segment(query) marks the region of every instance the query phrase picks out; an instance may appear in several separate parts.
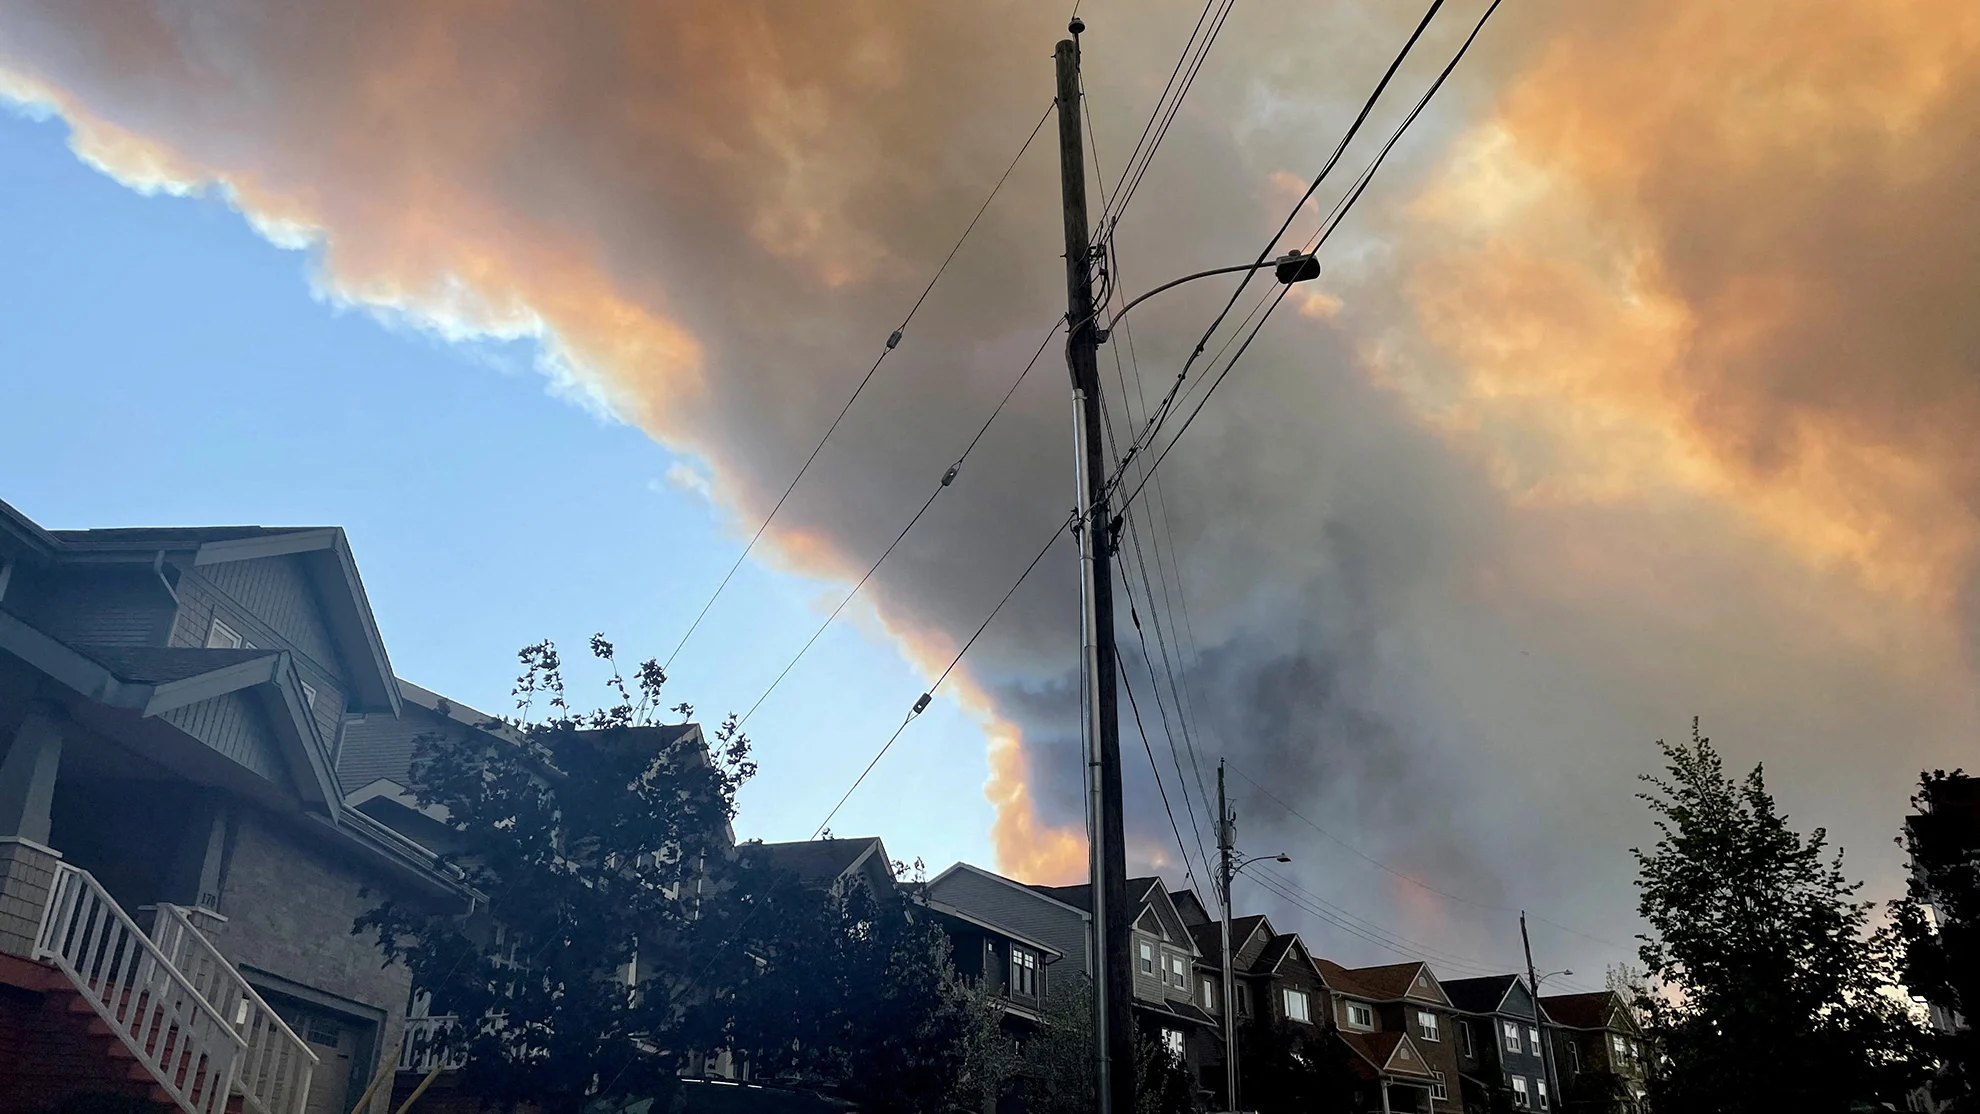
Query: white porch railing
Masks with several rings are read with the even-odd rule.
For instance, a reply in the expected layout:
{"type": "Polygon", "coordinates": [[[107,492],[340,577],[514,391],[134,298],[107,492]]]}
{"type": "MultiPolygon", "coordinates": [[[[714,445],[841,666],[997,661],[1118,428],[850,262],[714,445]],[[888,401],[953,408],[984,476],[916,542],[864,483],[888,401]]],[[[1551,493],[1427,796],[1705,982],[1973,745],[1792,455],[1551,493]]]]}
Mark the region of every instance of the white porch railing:
{"type": "Polygon", "coordinates": [[[438,1045],[458,1026],[459,1020],[455,1014],[423,1017],[410,1017],[406,1019],[397,1070],[426,1074],[437,1066],[445,1070],[458,1070],[466,1065],[467,1055],[464,1049],[448,1050],[438,1045]]]}
{"type": "Polygon", "coordinates": [[[167,959],[238,1032],[246,1043],[234,1083],[248,1106],[258,1114],[302,1114],[317,1057],[194,925],[183,908],[169,904],[158,905],[151,935],[167,959]]]}
{"type": "Polygon", "coordinates": [[[88,872],[59,863],[36,945],[36,958],[51,960],[69,979],[87,1003],[168,1094],[189,1114],[223,1114],[247,1041],[150,938],[145,935],[88,872]]]}

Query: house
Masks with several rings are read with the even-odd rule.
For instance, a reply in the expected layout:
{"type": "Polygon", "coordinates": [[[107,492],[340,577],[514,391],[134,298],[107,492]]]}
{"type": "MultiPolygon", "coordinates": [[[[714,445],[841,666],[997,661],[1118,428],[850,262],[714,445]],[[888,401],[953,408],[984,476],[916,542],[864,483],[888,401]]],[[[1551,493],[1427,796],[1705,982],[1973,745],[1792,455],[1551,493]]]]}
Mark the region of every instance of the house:
{"type": "Polygon", "coordinates": [[[1350,969],[1321,958],[1316,965],[1333,1001],[1333,1022],[1344,1035],[1408,1034],[1415,1059],[1404,1057],[1392,1068],[1393,1079],[1383,1079],[1382,1086],[1395,1090],[1421,1089],[1422,1095],[1407,1095],[1408,1107],[1391,1102],[1393,1108],[1425,1110],[1437,1114],[1461,1111],[1462,1103],[1458,1016],[1440,982],[1425,962],[1414,962],[1350,969]]]}
{"type": "MultiPolygon", "coordinates": [[[[423,847],[347,802],[337,760],[352,718],[397,718],[403,702],[345,535],[339,528],[45,529],[0,502],[0,1045],[8,1049],[0,1112],[37,1111],[84,1092],[123,1094],[157,1109],[214,1114],[234,1099],[254,1114],[348,1109],[398,1049],[409,987],[404,967],[383,967],[373,940],[351,935],[352,921],[382,896],[464,910],[467,899],[423,847]]],[[[370,1109],[383,1112],[390,1096],[375,1092],[370,1109]]]]}
{"type": "Polygon", "coordinates": [[[898,884],[891,862],[879,837],[840,838],[832,837],[817,840],[770,843],[753,843],[744,845],[766,856],[776,869],[789,872],[807,885],[841,894],[857,880],[875,894],[891,891],[898,884]]]}
{"type": "Polygon", "coordinates": [[[1094,970],[1089,955],[1090,915],[1084,907],[1064,901],[1047,892],[967,863],[956,863],[926,882],[925,893],[929,900],[1005,931],[1015,938],[1034,940],[1059,957],[1047,965],[1055,968],[1054,981],[1059,986],[1072,986],[1075,976],[1091,976],[1094,970]]]}
{"type": "Polygon", "coordinates": [[[1441,987],[1458,1013],[1458,1054],[1468,1105],[1475,1095],[1482,1101],[1501,1093],[1508,1093],[1515,1109],[1553,1110],[1553,1096],[1547,1082],[1546,1058],[1542,1047],[1541,1025],[1545,1019],[1523,981],[1514,974],[1445,981],[1441,987]]]}
{"type": "Polygon", "coordinates": [[[1540,1006],[1551,1022],[1556,1071],[1564,1103],[1571,1109],[1641,1111],[1655,1056],[1632,1009],[1619,993],[1608,991],[1542,997],[1540,1006]]]}
{"type": "MultiPolygon", "coordinates": [[[[1200,973],[1204,953],[1160,877],[1129,878],[1126,886],[1131,929],[1130,952],[1132,961],[1133,1005],[1138,1025],[1156,1034],[1163,1047],[1182,1065],[1191,1079],[1197,1082],[1200,1097],[1221,1089],[1221,1045],[1219,1017],[1201,1007],[1200,973]]],[[[1091,911],[1089,884],[1065,886],[1031,886],[1036,891],[1082,911],[1091,911]]]]}

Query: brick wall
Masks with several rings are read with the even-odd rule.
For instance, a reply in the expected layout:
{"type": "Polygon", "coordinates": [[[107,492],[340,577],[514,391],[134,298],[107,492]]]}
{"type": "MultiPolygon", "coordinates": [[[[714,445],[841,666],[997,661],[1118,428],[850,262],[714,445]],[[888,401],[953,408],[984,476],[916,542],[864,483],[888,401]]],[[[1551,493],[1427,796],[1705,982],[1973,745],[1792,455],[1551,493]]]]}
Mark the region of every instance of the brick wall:
{"type": "MultiPolygon", "coordinates": [[[[375,1050],[365,1050],[373,1072],[383,1062],[372,1055],[395,1060],[411,981],[404,966],[384,967],[374,937],[351,935],[353,920],[383,897],[381,874],[357,858],[284,829],[266,815],[239,814],[221,889],[219,912],[229,919],[207,933],[230,961],[330,995],[384,1011],[382,1039],[375,1050]],[[368,882],[371,896],[359,895],[368,882]]],[[[386,1114],[389,1095],[376,1095],[372,1114],[386,1114]]]]}

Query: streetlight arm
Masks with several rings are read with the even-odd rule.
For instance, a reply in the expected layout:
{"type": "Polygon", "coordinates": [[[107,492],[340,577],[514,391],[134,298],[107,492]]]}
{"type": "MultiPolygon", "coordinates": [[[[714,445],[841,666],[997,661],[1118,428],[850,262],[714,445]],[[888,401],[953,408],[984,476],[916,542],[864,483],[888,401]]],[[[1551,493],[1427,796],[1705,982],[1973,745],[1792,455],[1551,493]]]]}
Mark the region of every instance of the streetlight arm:
{"type": "MultiPolygon", "coordinates": [[[[1101,332],[1097,340],[1103,343],[1116,322],[1120,321],[1132,308],[1146,300],[1180,285],[1203,278],[1232,273],[1256,271],[1267,268],[1281,268],[1291,264],[1296,265],[1284,273],[1293,277],[1280,279],[1287,285],[1318,276],[1318,267],[1312,255],[1294,251],[1285,256],[1256,262],[1203,270],[1177,278],[1151,289],[1132,299],[1109,318],[1109,327],[1101,332]]],[[[1102,311],[1096,310],[1091,316],[1073,326],[1073,332],[1097,319],[1102,311]]]]}

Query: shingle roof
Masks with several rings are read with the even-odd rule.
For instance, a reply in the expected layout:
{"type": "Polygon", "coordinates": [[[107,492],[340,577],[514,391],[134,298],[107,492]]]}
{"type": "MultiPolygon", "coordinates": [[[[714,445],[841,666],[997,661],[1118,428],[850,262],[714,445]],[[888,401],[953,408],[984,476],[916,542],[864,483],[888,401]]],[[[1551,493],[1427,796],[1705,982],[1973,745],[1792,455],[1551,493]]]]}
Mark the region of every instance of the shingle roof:
{"type": "MultiPolygon", "coordinates": [[[[1222,962],[1222,939],[1220,922],[1187,926],[1190,934],[1202,956],[1203,961],[1211,965],[1220,967],[1222,962]]],[[[1234,934],[1233,939],[1234,948],[1237,940],[1234,934]]]]}
{"type": "Polygon", "coordinates": [[[1251,966],[1253,972],[1265,972],[1273,970],[1285,956],[1297,940],[1297,934],[1288,933],[1274,936],[1261,951],[1251,966]]]}
{"type": "Polygon", "coordinates": [[[1353,969],[1350,973],[1355,981],[1372,995],[1384,1000],[1400,999],[1406,997],[1414,987],[1415,981],[1424,966],[1420,960],[1403,963],[1353,969]]]}
{"type": "Polygon", "coordinates": [[[1556,1023],[1565,1027],[1581,1029],[1606,1029],[1610,1011],[1618,996],[1613,991],[1606,991],[1541,997],[1541,1002],[1549,1017],[1556,1023]]]}
{"type": "Polygon", "coordinates": [[[865,854],[880,844],[879,837],[838,838],[759,844],[756,849],[767,854],[774,865],[795,875],[804,882],[828,884],[835,881],[865,854]]]}
{"type": "Polygon", "coordinates": [[[1354,972],[1333,961],[1316,957],[1315,962],[1321,974],[1323,981],[1329,988],[1341,993],[1379,1001],[1380,996],[1372,989],[1364,986],[1354,972]]]}
{"type": "Polygon", "coordinates": [[[1510,974],[1447,981],[1441,984],[1446,995],[1459,1010],[1475,1013],[1490,1013],[1496,1011],[1513,984],[1518,981],[1518,976],[1510,974]]]}
{"type": "MultiPolygon", "coordinates": [[[[1091,912],[1091,903],[1088,894],[1089,884],[1059,886],[1029,885],[1030,888],[1079,909],[1091,912]]],[[[1149,889],[1162,884],[1160,878],[1153,877],[1128,878],[1126,885],[1129,902],[1146,903],[1149,889]]]]}
{"type": "Polygon", "coordinates": [[[1427,1079],[1433,1078],[1432,1071],[1416,1054],[1404,1059],[1395,1055],[1397,1049],[1406,1039],[1405,1034],[1398,1032],[1359,1033],[1336,1030],[1337,1035],[1360,1055],[1369,1064],[1391,1075],[1411,1076],[1427,1079]]]}
{"type": "Polygon", "coordinates": [[[266,649],[211,649],[201,648],[74,645],[73,649],[98,663],[122,680],[144,684],[164,684],[197,676],[246,661],[272,657],[274,652],[266,649]]]}

